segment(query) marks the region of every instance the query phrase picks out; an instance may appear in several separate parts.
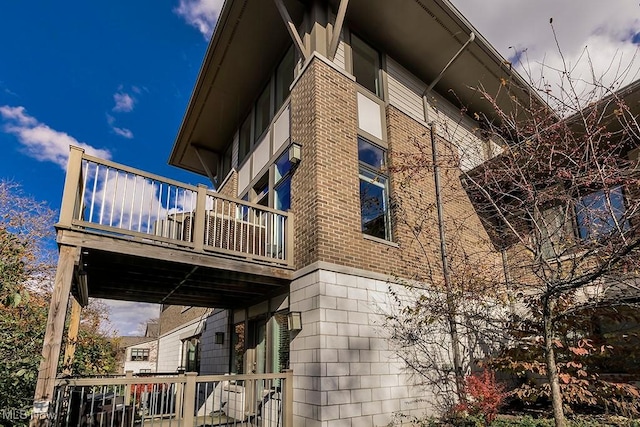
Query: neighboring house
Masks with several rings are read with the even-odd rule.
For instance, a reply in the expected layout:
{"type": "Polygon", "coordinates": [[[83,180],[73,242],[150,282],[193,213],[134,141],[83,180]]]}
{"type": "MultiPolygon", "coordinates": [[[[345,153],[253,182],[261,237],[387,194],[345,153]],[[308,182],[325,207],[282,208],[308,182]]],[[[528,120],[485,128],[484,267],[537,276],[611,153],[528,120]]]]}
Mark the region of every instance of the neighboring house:
{"type": "Polygon", "coordinates": [[[188,372],[199,372],[201,352],[200,339],[204,329],[205,320],[211,309],[199,307],[163,305],[159,319],[160,331],[158,342],[157,372],[175,372],[179,370],[184,370],[188,372]]]}
{"type": "MultiPolygon", "coordinates": [[[[158,339],[157,338],[147,338],[137,343],[127,345],[124,349],[124,362],[122,372],[132,371],[134,373],[149,373],[156,372],[156,368],[158,356],[158,339]]],[[[125,338],[135,338],[133,337],[122,337],[125,338]]]]}
{"type": "MultiPolygon", "coordinates": [[[[439,144],[450,139],[460,147],[463,168],[469,169],[490,158],[495,146],[474,136],[473,113],[491,115],[494,109],[472,89],[479,84],[497,94],[502,77],[524,88],[528,87],[447,0],[256,1],[225,2],[169,161],[172,165],[210,177],[218,191],[172,182],[125,166],[106,164],[72,149],[58,231],[60,250],[58,276],[72,278],[74,270],[83,272],[74,283],[58,282],[77,295],[162,303],[157,371],[195,370],[204,373],[265,373],[293,369],[295,425],[327,426],[339,419],[345,425],[387,425],[395,412],[421,414],[430,407],[396,358],[380,328],[390,289],[398,291],[397,281],[425,274],[411,224],[419,223],[419,210],[407,210],[403,219],[392,216],[390,200],[404,197],[423,206],[435,201],[433,176],[403,184],[387,167],[416,152],[412,140],[434,132],[439,144]],[[180,212],[191,220],[181,232],[164,234],[180,212]],[[455,103],[459,102],[467,108],[463,115],[455,103]]],[[[469,231],[484,232],[457,176],[446,176],[450,202],[444,207],[445,219],[465,217],[469,231]]],[[[55,346],[45,359],[38,390],[49,390],[55,346]]],[[[460,235],[463,244],[474,236],[460,235]]],[[[35,397],[46,402],[46,393],[35,397]]]]}
{"type": "Polygon", "coordinates": [[[145,373],[156,372],[157,358],[159,323],[155,321],[151,321],[146,324],[144,336],[124,336],[116,338],[118,346],[118,373],[124,373],[128,371],[135,373],[145,373]]]}

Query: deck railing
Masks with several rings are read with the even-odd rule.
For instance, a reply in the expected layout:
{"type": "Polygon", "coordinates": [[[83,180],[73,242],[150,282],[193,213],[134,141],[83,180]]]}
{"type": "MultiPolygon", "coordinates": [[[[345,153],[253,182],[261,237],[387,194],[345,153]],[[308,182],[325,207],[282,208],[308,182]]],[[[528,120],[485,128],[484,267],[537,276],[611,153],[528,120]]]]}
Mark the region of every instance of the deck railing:
{"type": "Polygon", "coordinates": [[[292,427],[293,394],[292,371],[279,374],[244,375],[218,375],[198,376],[194,373],[169,376],[134,376],[130,373],[123,377],[72,379],[57,380],[49,415],[50,427],[82,427],[86,426],[103,427],[157,427],[174,426],[178,427],[209,426],[237,426],[292,427]]]}
{"type": "Polygon", "coordinates": [[[59,225],[139,240],[150,243],[188,248],[198,251],[206,251],[284,265],[292,265],[292,244],[293,220],[290,214],[263,206],[223,196],[202,186],[192,186],[144,172],[105,160],[86,155],[82,149],[72,146],[68,166],[59,225]]]}

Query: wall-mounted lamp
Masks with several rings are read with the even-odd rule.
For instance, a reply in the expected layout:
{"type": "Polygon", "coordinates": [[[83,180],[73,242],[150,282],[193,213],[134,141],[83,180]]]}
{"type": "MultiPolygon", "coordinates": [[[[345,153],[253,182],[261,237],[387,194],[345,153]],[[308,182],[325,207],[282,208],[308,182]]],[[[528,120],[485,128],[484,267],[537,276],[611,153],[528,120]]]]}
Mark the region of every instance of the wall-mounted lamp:
{"type": "Polygon", "coordinates": [[[301,312],[291,312],[287,315],[288,329],[290,331],[300,331],[302,328],[301,312]]]}
{"type": "Polygon", "coordinates": [[[225,335],[224,332],[216,332],[215,335],[215,344],[224,344],[224,339],[225,335]]]}
{"type": "Polygon", "coordinates": [[[290,161],[292,165],[297,165],[300,163],[301,159],[301,150],[302,146],[298,143],[292,142],[289,147],[289,161],[290,161]]]}

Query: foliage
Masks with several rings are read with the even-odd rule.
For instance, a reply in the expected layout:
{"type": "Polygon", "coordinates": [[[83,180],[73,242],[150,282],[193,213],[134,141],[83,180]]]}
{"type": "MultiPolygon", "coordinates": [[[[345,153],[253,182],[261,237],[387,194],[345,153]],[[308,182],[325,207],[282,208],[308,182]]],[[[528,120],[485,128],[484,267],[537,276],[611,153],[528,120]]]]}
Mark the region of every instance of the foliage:
{"type": "Polygon", "coordinates": [[[457,409],[462,412],[466,412],[472,416],[481,417],[487,425],[494,421],[500,409],[504,402],[506,395],[504,391],[505,386],[496,382],[495,373],[489,370],[483,370],[482,372],[469,375],[465,377],[465,394],[466,400],[458,404],[457,409]]]}
{"type": "Polygon", "coordinates": [[[97,300],[90,300],[89,305],[82,310],[81,320],[71,372],[71,376],[81,376],[102,375],[115,373],[118,368],[118,344],[112,332],[104,330],[110,324],[108,316],[108,309],[105,304],[97,300]]]}
{"type": "MultiPolygon", "coordinates": [[[[34,393],[48,309],[48,297],[44,285],[51,276],[52,267],[50,262],[51,258],[46,255],[47,240],[53,236],[50,227],[54,213],[44,205],[23,194],[18,185],[7,182],[0,182],[0,409],[16,411],[27,411],[31,406],[34,393]]],[[[12,423],[11,419],[4,422],[12,423]]]]}
{"type": "MultiPolygon", "coordinates": [[[[410,356],[402,356],[409,369],[424,377],[426,372],[439,371],[449,383],[451,363],[442,363],[458,347],[464,347],[467,367],[476,358],[500,353],[493,366],[510,368],[526,380],[517,392],[521,398],[546,396],[551,402],[556,425],[565,426],[565,404],[577,410],[580,406],[632,414],[637,408],[637,389],[622,382],[608,381],[604,374],[615,365],[632,375],[633,363],[613,363],[611,355],[630,347],[622,331],[612,331],[608,315],[615,313],[620,324],[638,324],[632,313],[637,306],[640,263],[640,169],[633,151],[638,149],[640,130],[637,103],[629,103],[637,91],[637,85],[619,90],[619,82],[626,78],[626,68],[612,85],[602,85],[594,72],[590,84],[571,75],[571,68],[565,65],[559,72],[562,84],[553,88],[541,82],[539,94],[503,77],[498,94],[478,88],[479,96],[492,107],[490,115],[475,114],[478,136],[484,141],[491,160],[475,163],[466,143],[449,127],[439,144],[445,154],[434,160],[428,135],[416,136],[412,142],[417,147],[404,157],[393,154],[403,165],[394,164],[395,172],[405,173],[399,181],[417,182],[416,177],[431,177],[439,166],[449,178],[449,187],[441,190],[451,198],[444,201],[445,210],[458,208],[456,182],[459,176],[487,235],[476,231],[477,243],[464,236],[475,230],[461,210],[444,217],[451,266],[438,265],[438,227],[434,204],[427,207],[422,215],[413,215],[416,245],[424,252],[421,261],[429,270],[415,280],[431,284],[431,288],[397,296],[399,310],[389,316],[393,338],[399,337],[396,349],[410,356]],[[475,319],[484,336],[500,336],[479,352],[466,342],[476,337],[474,328],[465,329],[468,317],[475,319]],[[490,265],[496,254],[502,255],[504,279],[482,265],[490,265]],[[453,328],[447,322],[459,328],[460,342],[440,338],[453,328]],[[509,319],[500,315],[500,304],[508,296],[509,319]],[[451,274],[451,284],[443,287],[442,272],[451,274]],[[485,287],[474,291],[472,284],[486,280],[485,287]],[[486,246],[483,237],[491,241],[492,251],[481,252],[486,246]],[[461,214],[465,223],[456,223],[455,218],[461,214]],[[475,306],[490,308],[473,312],[475,306]]],[[[400,200],[398,218],[420,211],[400,200]]],[[[422,204],[429,194],[421,194],[414,199],[422,204]]],[[[435,386],[438,378],[427,376],[435,386]]],[[[631,351],[630,359],[638,359],[631,351]]]]}
{"type": "MultiPolygon", "coordinates": [[[[53,238],[54,212],[45,205],[22,193],[19,185],[10,182],[0,181],[0,408],[16,419],[0,419],[1,425],[19,425],[28,423],[26,415],[31,410],[47,320],[51,285],[54,273],[55,246],[53,238]]],[[[105,311],[88,309],[80,335],[76,364],[78,373],[108,373],[115,366],[107,337],[99,327],[105,316],[105,311]]]]}

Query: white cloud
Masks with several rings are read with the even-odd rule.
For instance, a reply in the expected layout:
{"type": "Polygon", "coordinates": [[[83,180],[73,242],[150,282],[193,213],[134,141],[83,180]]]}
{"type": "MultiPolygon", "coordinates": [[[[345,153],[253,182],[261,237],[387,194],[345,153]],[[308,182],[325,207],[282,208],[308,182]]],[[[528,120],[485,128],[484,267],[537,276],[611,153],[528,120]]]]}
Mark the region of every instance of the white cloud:
{"type": "Polygon", "coordinates": [[[207,38],[211,36],[223,4],[224,0],[180,0],[178,7],[174,9],[174,12],[184,18],[188,24],[196,28],[207,38]]]}
{"type": "Polygon", "coordinates": [[[119,90],[118,92],[114,93],[113,97],[115,104],[111,111],[118,112],[130,112],[134,110],[135,99],[125,92],[119,90]]]}
{"type": "Polygon", "coordinates": [[[572,70],[572,77],[589,81],[600,80],[607,86],[615,81],[620,84],[627,84],[639,77],[640,61],[637,57],[638,45],[634,43],[634,38],[640,32],[639,3],[626,0],[614,0],[606,2],[599,0],[584,0],[577,2],[550,0],[489,0],[481,2],[474,0],[451,0],[454,4],[491,44],[507,59],[515,60],[521,52],[525,67],[517,70],[524,74],[529,68],[534,81],[538,80],[542,71],[553,92],[558,95],[562,75],[553,70],[562,68],[562,60],[557,48],[549,21],[552,17],[561,50],[568,68],[572,70]]]}
{"type": "Polygon", "coordinates": [[[134,136],[132,131],[129,129],[115,126],[115,118],[108,114],[106,115],[107,121],[112,131],[116,134],[127,139],[133,139],[134,136]]]}
{"type": "Polygon", "coordinates": [[[15,135],[18,139],[27,155],[40,161],[49,161],[57,164],[64,169],[67,163],[69,154],[69,146],[73,145],[84,149],[87,154],[106,159],[111,159],[111,154],[108,150],[95,148],[74,138],[66,133],[55,130],[26,113],[26,109],[22,106],[14,107],[5,105],[0,107],[0,115],[5,120],[4,132],[15,135]]]}
{"type": "Polygon", "coordinates": [[[109,315],[110,321],[120,336],[130,336],[141,335],[140,329],[140,325],[151,319],[158,318],[160,313],[160,306],[156,304],[111,300],[103,300],[109,310],[109,315]]]}

